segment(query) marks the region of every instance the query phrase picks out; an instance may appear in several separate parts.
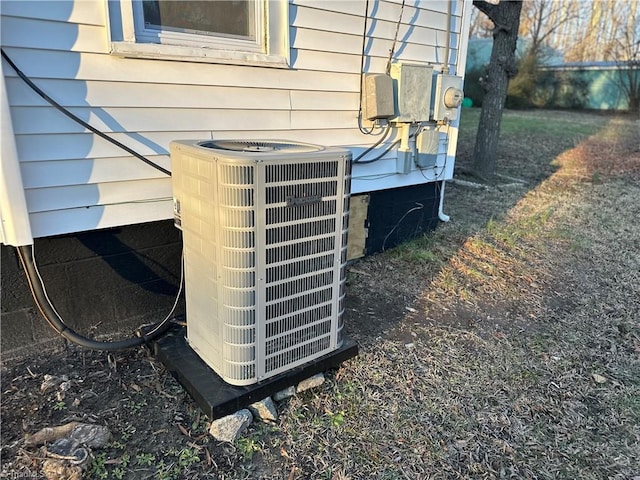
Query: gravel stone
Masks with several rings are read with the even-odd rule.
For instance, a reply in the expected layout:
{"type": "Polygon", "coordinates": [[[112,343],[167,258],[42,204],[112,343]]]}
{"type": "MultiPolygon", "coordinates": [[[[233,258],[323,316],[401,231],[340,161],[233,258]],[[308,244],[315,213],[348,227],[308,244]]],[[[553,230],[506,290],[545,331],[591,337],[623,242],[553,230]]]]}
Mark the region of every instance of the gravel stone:
{"type": "Polygon", "coordinates": [[[254,417],[263,421],[276,421],[278,417],[277,410],[275,405],[271,397],[268,397],[258,402],[256,402],[249,406],[249,409],[252,413],[254,417]]]}
{"type": "Polygon", "coordinates": [[[319,386],[324,382],[325,378],[323,373],[319,373],[300,382],[297,387],[297,393],[299,393],[319,386]]]}
{"type": "Polygon", "coordinates": [[[273,396],[273,400],[278,401],[280,401],[294,396],[296,392],[296,388],[293,386],[292,386],[275,393],[273,396]]]}
{"type": "Polygon", "coordinates": [[[107,426],[88,424],[80,424],[75,427],[71,433],[70,438],[82,444],[92,448],[102,448],[111,440],[111,434],[107,426]]]}
{"type": "Polygon", "coordinates": [[[214,421],[211,426],[209,432],[215,439],[224,442],[233,443],[251,423],[253,419],[251,412],[247,409],[243,409],[232,414],[214,421]]]}

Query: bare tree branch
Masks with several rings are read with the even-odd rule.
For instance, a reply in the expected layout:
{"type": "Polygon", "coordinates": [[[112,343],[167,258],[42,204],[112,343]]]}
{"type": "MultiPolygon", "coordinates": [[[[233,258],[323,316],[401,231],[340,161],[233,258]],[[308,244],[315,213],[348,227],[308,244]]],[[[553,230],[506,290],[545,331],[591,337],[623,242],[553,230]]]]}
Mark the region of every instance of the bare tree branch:
{"type": "Polygon", "coordinates": [[[497,6],[493,4],[483,0],[473,0],[473,5],[479,10],[489,17],[495,24],[495,18],[497,6]]]}

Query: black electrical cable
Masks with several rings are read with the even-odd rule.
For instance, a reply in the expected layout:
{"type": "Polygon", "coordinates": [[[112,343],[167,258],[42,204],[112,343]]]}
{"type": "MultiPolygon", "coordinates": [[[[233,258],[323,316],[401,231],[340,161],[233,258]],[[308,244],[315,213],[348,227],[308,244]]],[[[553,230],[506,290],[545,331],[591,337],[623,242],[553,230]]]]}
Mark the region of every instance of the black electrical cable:
{"type": "Polygon", "coordinates": [[[387,75],[389,74],[391,69],[391,65],[395,51],[397,41],[400,27],[402,19],[403,12],[405,5],[405,0],[402,1],[399,18],[397,23],[393,42],[392,47],[389,52],[389,56],[387,64],[386,71],[387,75]]]}
{"type": "Polygon", "coordinates": [[[181,272],[180,286],[173,307],[164,320],[154,325],[148,330],[139,329],[136,337],[115,341],[98,341],[82,336],[67,326],[51,303],[37,268],[33,253],[33,245],[17,247],[18,256],[25,272],[30,289],[37,307],[45,319],[61,336],[74,343],[84,347],[96,350],[105,350],[109,351],[122,350],[141,346],[165,333],[169,328],[173,320],[172,316],[181,293],[183,281],[183,266],[181,272]]]}
{"type": "Polygon", "coordinates": [[[171,172],[157,164],[120,142],[92,126],[71,112],[51,98],[28,78],[15,64],[5,52],[2,48],[0,51],[2,56],[21,79],[37,94],[55,108],[68,117],[100,137],[117,146],[138,159],[167,175],[171,177],[171,172]]]}
{"type": "Polygon", "coordinates": [[[401,142],[400,138],[390,144],[384,151],[377,156],[371,159],[365,160],[361,160],[354,163],[361,164],[368,164],[373,163],[379,160],[393,148],[401,142]]]}
{"type": "MultiPolygon", "coordinates": [[[[386,138],[390,132],[392,127],[389,125],[383,137],[353,160],[352,159],[352,163],[359,164],[368,164],[373,163],[379,160],[393,148],[401,142],[401,138],[393,142],[381,153],[375,157],[371,159],[365,160],[360,159],[383,142],[386,138]]],[[[416,131],[409,135],[409,138],[413,138],[421,131],[422,127],[419,127],[416,131]]]]}
{"type": "Polygon", "coordinates": [[[353,158],[352,163],[358,164],[359,163],[372,163],[367,161],[362,161],[361,159],[370,152],[384,142],[389,135],[392,129],[391,125],[388,124],[386,129],[380,139],[369,147],[354,159],[353,158]]]}

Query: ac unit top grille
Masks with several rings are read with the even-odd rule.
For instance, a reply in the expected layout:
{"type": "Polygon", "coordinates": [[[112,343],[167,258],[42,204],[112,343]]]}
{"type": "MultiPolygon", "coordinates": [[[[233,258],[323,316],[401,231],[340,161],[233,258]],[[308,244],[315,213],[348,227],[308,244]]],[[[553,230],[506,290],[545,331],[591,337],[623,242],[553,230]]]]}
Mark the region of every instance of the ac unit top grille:
{"type": "Polygon", "coordinates": [[[198,146],[215,150],[220,150],[237,152],[268,153],[272,152],[295,153],[307,153],[321,151],[322,147],[315,145],[282,141],[266,141],[232,140],[215,140],[209,141],[198,142],[198,146]]]}

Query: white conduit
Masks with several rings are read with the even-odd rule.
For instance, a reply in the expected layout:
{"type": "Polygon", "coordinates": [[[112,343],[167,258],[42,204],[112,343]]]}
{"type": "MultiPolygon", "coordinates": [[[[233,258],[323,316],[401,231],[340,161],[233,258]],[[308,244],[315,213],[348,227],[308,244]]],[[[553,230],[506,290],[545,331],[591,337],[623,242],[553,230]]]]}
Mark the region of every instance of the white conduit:
{"type": "Polygon", "coordinates": [[[6,245],[20,246],[33,244],[33,240],[21,174],[11,117],[7,91],[5,83],[5,78],[2,67],[0,65],[0,121],[1,129],[0,178],[0,242],[6,245]]]}

